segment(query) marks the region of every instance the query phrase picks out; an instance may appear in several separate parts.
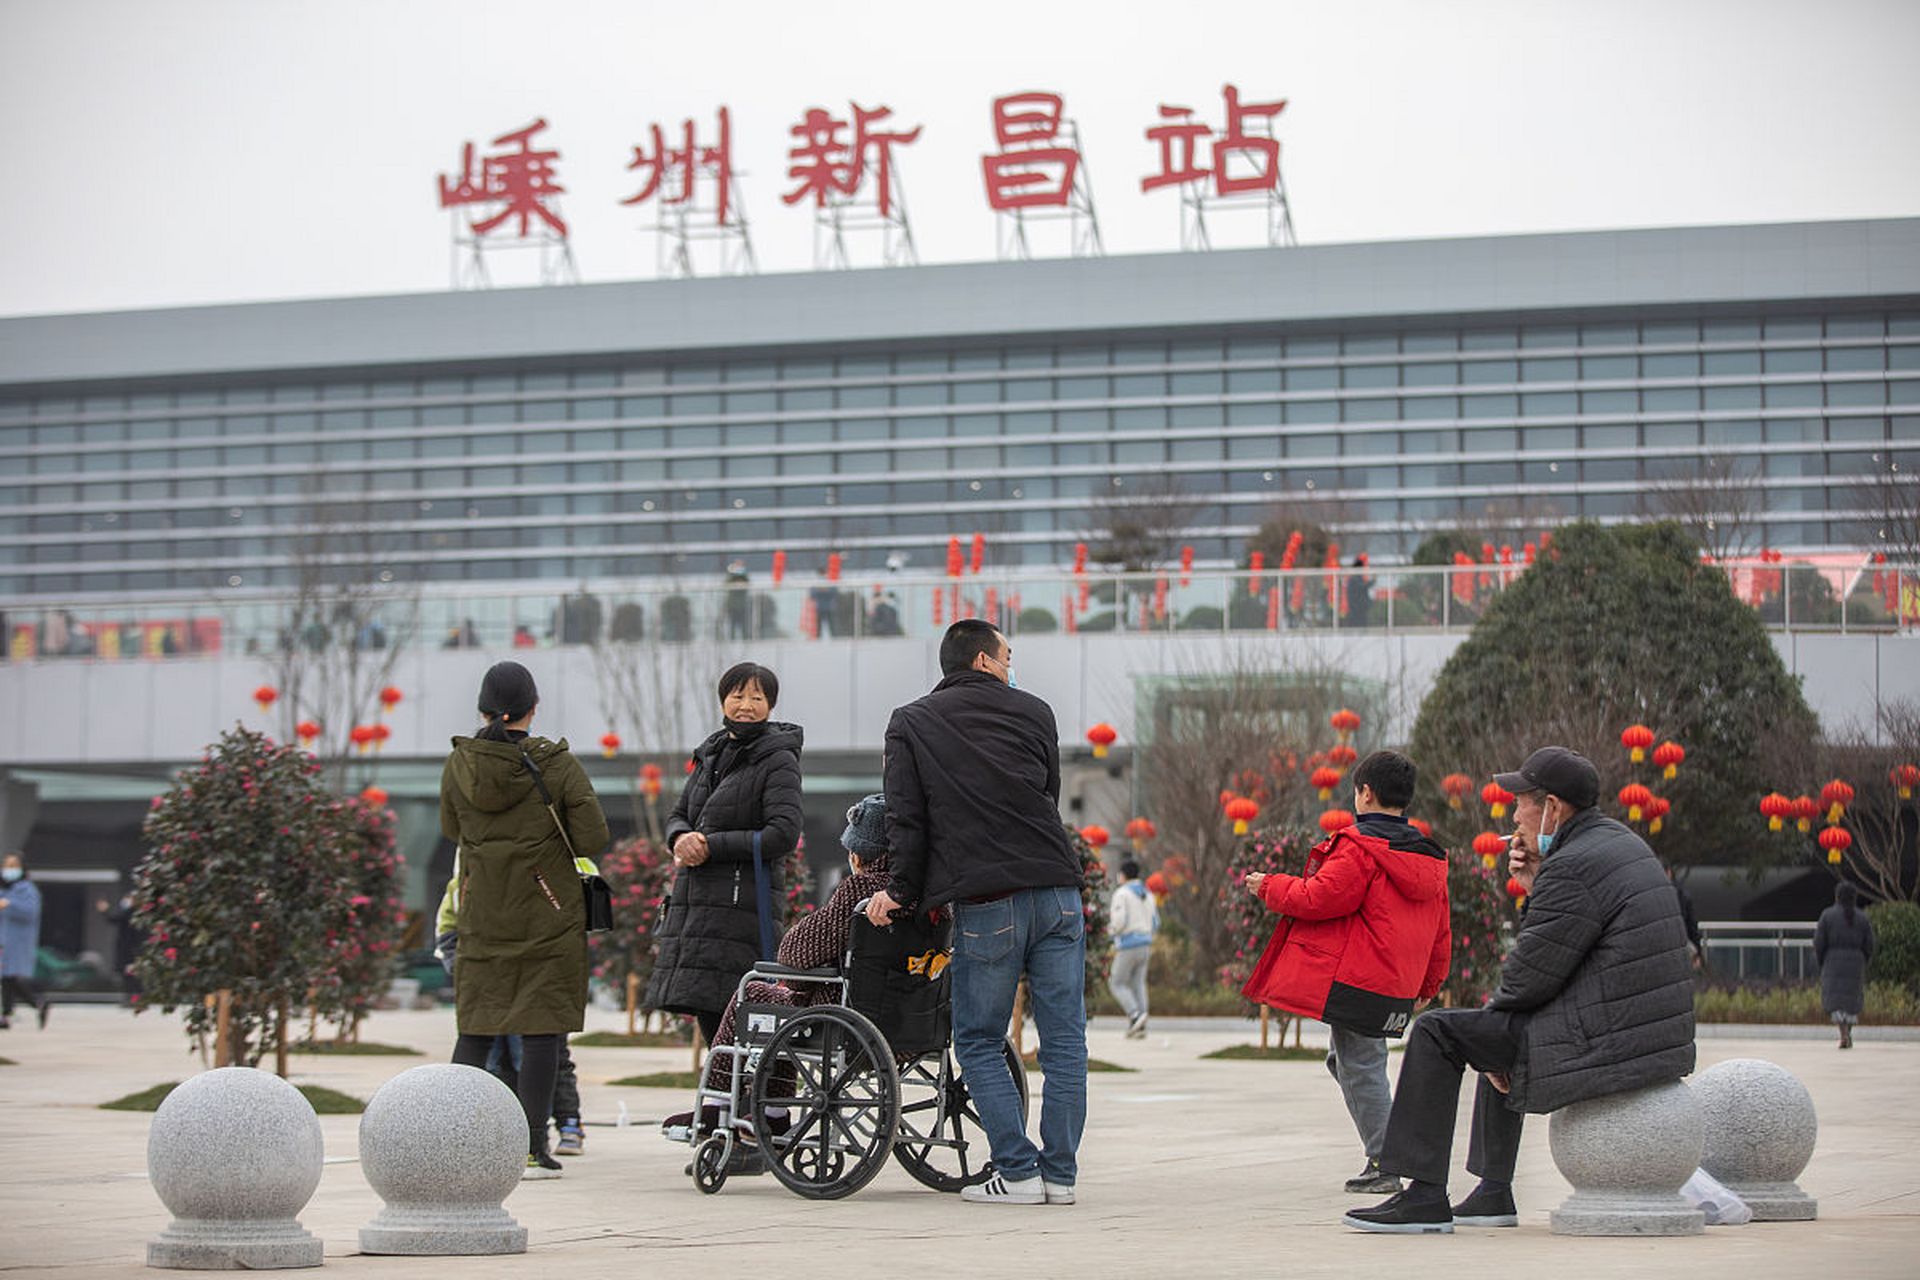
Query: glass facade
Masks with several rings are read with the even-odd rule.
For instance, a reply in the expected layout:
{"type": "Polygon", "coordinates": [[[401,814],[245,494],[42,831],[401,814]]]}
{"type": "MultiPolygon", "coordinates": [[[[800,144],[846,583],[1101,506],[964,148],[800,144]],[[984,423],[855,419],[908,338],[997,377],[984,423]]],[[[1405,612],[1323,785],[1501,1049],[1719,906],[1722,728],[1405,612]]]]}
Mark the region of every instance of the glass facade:
{"type": "Polygon", "coordinates": [[[1202,564],[1228,564],[1274,506],[1313,507],[1347,547],[1386,562],[1409,554],[1425,530],[1526,512],[1531,524],[1658,515],[1660,490],[1721,459],[1745,468],[1763,496],[1767,545],[1798,551],[1862,545],[1860,482],[1888,458],[1920,469],[1920,310],[1825,311],[1799,304],[1790,312],[1687,318],[1609,313],[1495,327],[1247,328],[963,345],[922,342],[855,351],[581,360],[569,367],[385,370],[376,378],[319,373],[74,389],[60,395],[0,398],[0,598],[293,586],[308,564],[387,581],[520,582],[638,577],[716,578],[736,556],[761,573],[775,548],[804,576],[837,551],[853,574],[903,555],[911,571],[939,573],[950,537],[984,533],[997,566],[1063,565],[1111,498],[1174,480],[1192,512],[1190,541],[1202,564]]]}

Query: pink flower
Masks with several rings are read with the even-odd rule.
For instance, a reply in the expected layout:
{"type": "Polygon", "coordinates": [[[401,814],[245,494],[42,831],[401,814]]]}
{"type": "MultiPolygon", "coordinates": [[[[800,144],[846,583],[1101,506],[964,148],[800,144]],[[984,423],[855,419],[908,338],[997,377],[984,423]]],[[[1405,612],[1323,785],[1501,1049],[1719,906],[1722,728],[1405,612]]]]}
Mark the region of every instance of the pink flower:
{"type": "Polygon", "coordinates": [[[167,947],[163,953],[164,957],[169,961],[173,961],[177,959],[177,948],[167,947]]]}

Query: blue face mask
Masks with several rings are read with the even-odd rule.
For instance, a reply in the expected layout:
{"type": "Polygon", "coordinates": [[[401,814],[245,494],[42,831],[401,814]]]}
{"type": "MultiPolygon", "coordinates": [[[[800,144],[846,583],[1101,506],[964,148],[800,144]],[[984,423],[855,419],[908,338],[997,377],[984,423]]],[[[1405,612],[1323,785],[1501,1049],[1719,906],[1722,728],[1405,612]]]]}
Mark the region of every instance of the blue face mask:
{"type": "Polygon", "coordinates": [[[8,883],[13,883],[18,881],[22,878],[23,872],[20,868],[7,868],[0,871],[0,879],[8,883]]]}
{"type": "Polygon", "coordinates": [[[1544,859],[1550,851],[1556,833],[1543,831],[1536,836],[1536,844],[1539,855],[1544,859]]]}
{"type": "Polygon", "coordinates": [[[1014,667],[1009,663],[1006,669],[1007,675],[1007,687],[1016,689],[1019,687],[1015,676],[1014,667]]]}

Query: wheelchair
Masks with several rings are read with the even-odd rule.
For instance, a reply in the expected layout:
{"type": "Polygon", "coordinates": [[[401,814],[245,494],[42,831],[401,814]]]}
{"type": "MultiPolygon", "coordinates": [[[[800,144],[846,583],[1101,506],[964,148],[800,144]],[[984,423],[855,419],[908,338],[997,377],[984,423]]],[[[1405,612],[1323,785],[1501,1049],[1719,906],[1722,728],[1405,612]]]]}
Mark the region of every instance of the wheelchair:
{"type": "MultiPolygon", "coordinates": [[[[922,1185],[948,1193],[985,1181],[991,1172],[986,1134],[951,1050],[950,983],[951,921],[900,920],[884,929],[870,925],[863,911],[855,916],[842,965],[809,971],[762,961],[741,978],[735,999],[734,1044],[715,1047],[703,1067],[687,1139],[694,1152],[687,1170],[702,1193],[717,1194],[730,1177],[768,1174],[805,1199],[830,1200],[852,1195],[872,1180],[891,1157],[922,1185]],[[828,994],[824,1002],[796,1006],[749,999],[751,986],[771,983],[828,994]],[[716,1060],[731,1066],[727,1089],[708,1085],[716,1060]],[[706,1108],[717,1108],[718,1120],[709,1127],[700,1122],[706,1108]],[[744,1141],[741,1132],[750,1122],[753,1142],[744,1141]],[[784,1126],[771,1117],[784,1111],[784,1126]]],[[[1026,1074],[1012,1041],[1003,1042],[1002,1060],[1014,1083],[1023,1124],[1029,1107],[1026,1074]]]]}

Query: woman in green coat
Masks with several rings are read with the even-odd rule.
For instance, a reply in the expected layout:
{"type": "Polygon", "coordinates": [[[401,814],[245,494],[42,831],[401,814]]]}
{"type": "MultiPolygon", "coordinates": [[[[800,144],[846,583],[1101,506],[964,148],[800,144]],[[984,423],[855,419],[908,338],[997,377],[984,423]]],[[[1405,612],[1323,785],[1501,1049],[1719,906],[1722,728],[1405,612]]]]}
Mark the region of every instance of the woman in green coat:
{"type": "Polygon", "coordinates": [[[528,733],[539,695],[531,674],[519,663],[501,662],[489,669],[480,687],[479,710],[486,723],[471,737],[455,737],[441,784],[441,830],[458,845],[458,935],[454,971],[458,1033],[453,1062],[483,1068],[494,1036],[521,1035],[523,1047],[518,1092],[529,1125],[529,1176],[556,1176],[560,1165],[547,1151],[547,1126],[560,1050],[565,1034],[582,1029],[589,971],[583,898],[573,856],[594,857],[608,845],[609,829],[590,782],[564,740],[554,742],[528,733]],[[537,770],[567,831],[563,839],[529,768],[537,770]]]}

